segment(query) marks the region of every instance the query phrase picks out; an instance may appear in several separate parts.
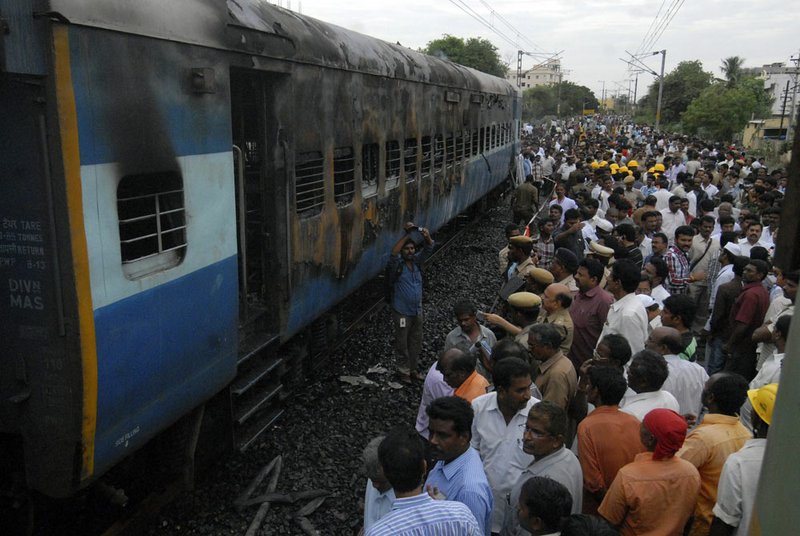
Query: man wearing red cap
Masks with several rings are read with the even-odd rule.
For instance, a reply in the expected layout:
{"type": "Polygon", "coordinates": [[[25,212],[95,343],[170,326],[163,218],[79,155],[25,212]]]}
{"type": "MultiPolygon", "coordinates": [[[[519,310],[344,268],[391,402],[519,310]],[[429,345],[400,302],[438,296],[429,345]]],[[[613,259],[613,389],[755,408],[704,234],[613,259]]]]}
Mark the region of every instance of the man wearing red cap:
{"type": "Polygon", "coordinates": [[[679,536],[694,509],[700,487],[700,477],[696,468],[690,463],[674,455],[683,444],[687,429],[686,421],[677,412],[667,409],[653,409],[645,417],[640,430],[640,438],[647,451],[636,456],[635,461],[621,468],[598,509],[598,513],[611,523],[618,526],[622,536],[641,534],[672,536],[679,536]]]}

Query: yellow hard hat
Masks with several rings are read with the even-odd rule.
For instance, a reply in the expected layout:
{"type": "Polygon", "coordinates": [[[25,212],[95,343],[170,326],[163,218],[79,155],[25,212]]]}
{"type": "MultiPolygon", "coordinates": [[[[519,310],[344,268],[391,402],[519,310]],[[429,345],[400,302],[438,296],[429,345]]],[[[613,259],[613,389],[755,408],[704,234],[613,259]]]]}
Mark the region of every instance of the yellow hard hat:
{"type": "Polygon", "coordinates": [[[628,162],[627,167],[629,168],[634,167],[638,167],[638,162],[634,160],[632,160],[628,162]]]}
{"type": "Polygon", "coordinates": [[[648,169],[648,173],[650,174],[654,174],[655,173],[655,169],[656,168],[652,167],[648,169]]]}
{"type": "Polygon", "coordinates": [[[615,163],[611,163],[609,167],[612,172],[612,173],[616,173],[619,169],[621,167],[617,164],[615,163]]]}
{"type": "Polygon", "coordinates": [[[600,167],[600,165],[598,162],[594,161],[590,163],[592,169],[596,169],[600,167]]]}
{"type": "Polygon", "coordinates": [[[618,172],[623,173],[627,173],[629,170],[627,166],[622,166],[618,168],[618,172]]]}
{"type": "Polygon", "coordinates": [[[752,389],[747,392],[749,399],[754,409],[760,418],[767,424],[771,424],[772,416],[777,395],[778,387],[778,383],[772,383],[764,386],[758,389],[752,389]]]}
{"type": "Polygon", "coordinates": [[[654,167],[655,171],[658,172],[664,172],[665,170],[665,166],[661,163],[656,163],[654,167]]]}
{"type": "Polygon", "coordinates": [[[608,164],[608,162],[604,160],[603,160],[599,163],[599,167],[606,167],[608,164]]]}

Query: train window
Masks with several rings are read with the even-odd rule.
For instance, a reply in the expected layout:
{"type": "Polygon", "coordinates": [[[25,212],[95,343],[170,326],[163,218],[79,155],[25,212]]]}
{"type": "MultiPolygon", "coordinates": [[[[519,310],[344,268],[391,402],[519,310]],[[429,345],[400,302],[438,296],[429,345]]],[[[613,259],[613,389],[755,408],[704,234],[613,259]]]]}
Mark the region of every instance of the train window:
{"type": "Polygon", "coordinates": [[[400,146],[398,141],[388,141],[386,144],[386,187],[385,185],[386,190],[396,188],[399,184],[401,161],[401,155],[400,146]]]}
{"type": "Polygon", "coordinates": [[[445,148],[443,135],[439,134],[434,137],[434,172],[439,172],[443,170],[445,162],[445,148]]]}
{"type": "Polygon", "coordinates": [[[320,213],[324,204],[324,187],[323,156],[320,151],[298,153],[295,160],[295,196],[296,212],[304,217],[309,217],[320,213]]]}
{"type": "Polygon", "coordinates": [[[120,245],[122,266],[126,277],[133,279],[180,264],[186,253],[186,222],[182,178],[173,171],[153,174],[126,176],[121,179],[117,188],[117,206],[119,222],[120,245]]]}
{"type": "Polygon", "coordinates": [[[485,127],[481,127],[479,133],[479,153],[483,153],[487,151],[487,130],[485,127]]]}
{"type": "Polygon", "coordinates": [[[455,140],[455,156],[456,164],[460,165],[464,157],[465,150],[463,132],[459,132],[455,140]]]}
{"type": "Polygon", "coordinates": [[[475,129],[472,133],[472,139],[471,156],[477,156],[480,152],[480,143],[481,135],[479,130],[475,129]]]}
{"type": "Polygon", "coordinates": [[[421,151],[422,155],[421,172],[421,178],[426,178],[430,176],[432,163],[432,138],[429,136],[423,136],[421,142],[421,151]]]}
{"type": "Polygon", "coordinates": [[[353,201],[355,185],[355,173],[354,169],[355,165],[353,149],[349,147],[334,149],[333,173],[334,183],[334,199],[338,207],[345,206],[353,201]]]}
{"type": "Polygon", "coordinates": [[[452,133],[447,135],[446,142],[446,165],[448,170],[452,170],[454,166],[455,160],[455,138],[452,133]]]}
{"type": "Polygon", "coordinates": [[[377,194],[377,188],[379,172],[379,144],[364,144],[362,147],[362,176],[361,180],[362,194],[364,198],[377,194]]]}
{"type": "Polygon", "coordinates": [[[406,182],[412,182],[416,180],[417,172],[417,161],[418,149],[417,138],[410,138],[405,140],[404,145],[404,168],[406,176],[406,182]]]}

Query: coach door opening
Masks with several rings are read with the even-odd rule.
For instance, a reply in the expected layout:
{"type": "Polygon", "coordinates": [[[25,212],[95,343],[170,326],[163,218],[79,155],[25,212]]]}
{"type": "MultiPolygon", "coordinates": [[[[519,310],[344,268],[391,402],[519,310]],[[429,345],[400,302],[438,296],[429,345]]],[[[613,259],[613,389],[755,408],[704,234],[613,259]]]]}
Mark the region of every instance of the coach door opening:
{"type": "Polygon", "coordinates": [[[240,326],[248,331],[275,332],[282,297],[281,286],[286,243],[279,231],[285,208],[278,201],[284,198],[282,180],[277,176],[282,167],[281,156],[278,122],[275,116],[275,93],[286,75],[235,70],[231,74],[231,92],[233,151],[237,196],[237,231],[239,259],[240,326]]]}

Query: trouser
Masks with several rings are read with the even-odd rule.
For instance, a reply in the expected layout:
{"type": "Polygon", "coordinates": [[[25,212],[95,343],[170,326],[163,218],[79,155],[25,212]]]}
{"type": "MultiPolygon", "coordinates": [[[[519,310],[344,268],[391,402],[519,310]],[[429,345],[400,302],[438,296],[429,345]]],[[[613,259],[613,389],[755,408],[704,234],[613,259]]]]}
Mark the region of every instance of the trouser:
{"type": "Polygon", "coordinates": [[[740,374],[749,382],[756,376],[756,354],[754,349],[746,347],[733,349],[724,370],[740,374]]]}
{"type": "Polygon", "coordinates": [[[695,335],[699,334],[703,330],[709,315],[709,290],[705,283],[699,283],[695,282],[690,284],[688,288],[688,295],[694,302],[697,307],[695,318],[690,328],[695,335]]]}
{"type": "Polygon", "coordinates": [[[393,309],[392,314],[395,331],[395,349],[398,359],[398,369],[402,372],[412,372],[416,371],[418,359],[421,352],[423,331],[422,326],[423,319],[421,314],[416,316],[410,316],[402,315],[393,309]]]}
{"type": "Polygon", "coordinates": [[[728,358],[727,354],[724,352],[723,347],[726,341],[722,338],[717,336],[713,336],[708,339],[705,351],[705,367],[709,376],[724,369],[728,358]]]}
{"type": "Polygon", "coordinates": [[[525,225],[527,225],[533,217],[533,212],[529,210],[519,210],[516,209],[512,210],[513,214],[513,222],[519,225],[521,221],[525,225]]]}
{"type": "Polygon", "coordinates": [[[709,315],[709,311],[708,307],[709,301],[709,290],[705,283],[694,282],[690,284],[688,288],[688,294],[697,307],[695,317],[690,328],[697,342],[697,360],[706,355],[705,348],[708,342],[702,333],[709,315]]]}

